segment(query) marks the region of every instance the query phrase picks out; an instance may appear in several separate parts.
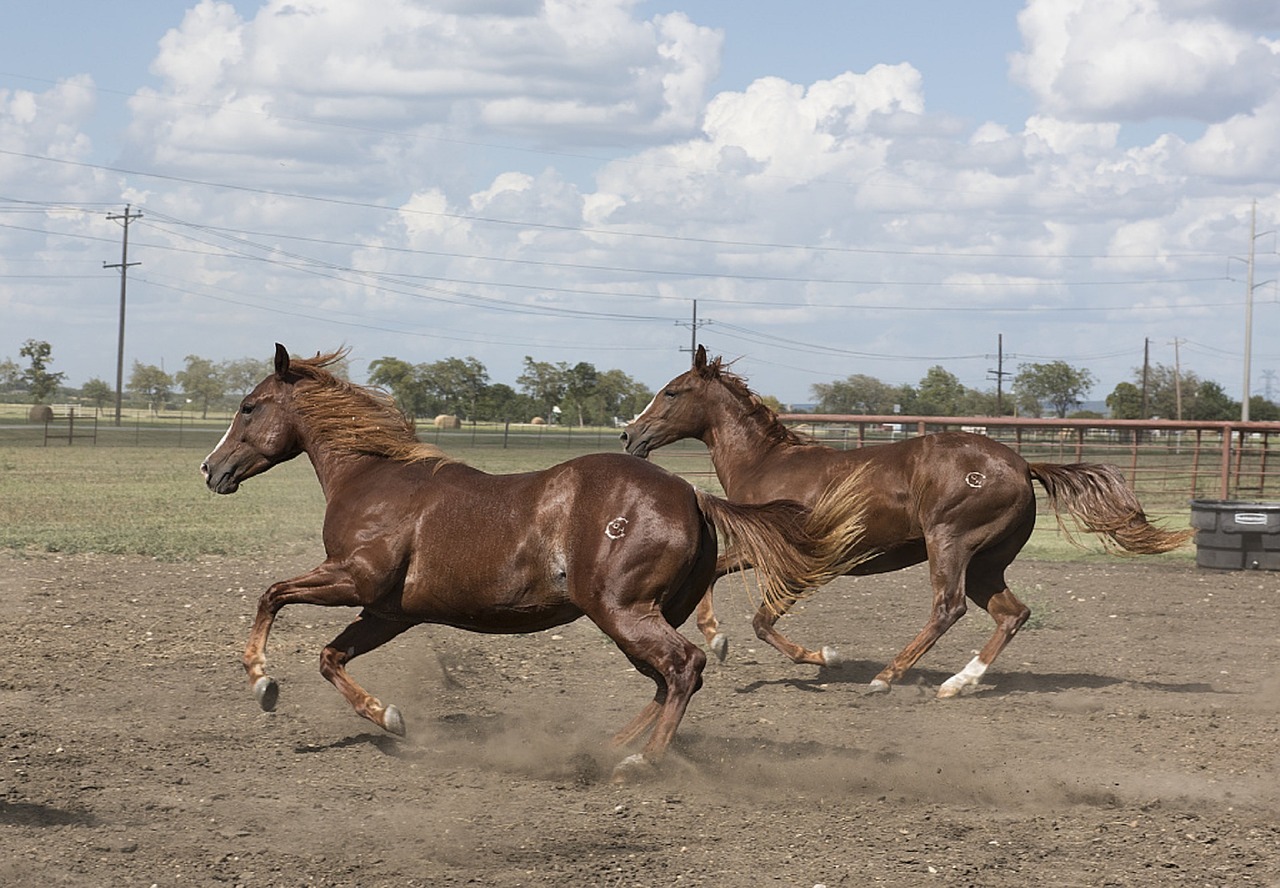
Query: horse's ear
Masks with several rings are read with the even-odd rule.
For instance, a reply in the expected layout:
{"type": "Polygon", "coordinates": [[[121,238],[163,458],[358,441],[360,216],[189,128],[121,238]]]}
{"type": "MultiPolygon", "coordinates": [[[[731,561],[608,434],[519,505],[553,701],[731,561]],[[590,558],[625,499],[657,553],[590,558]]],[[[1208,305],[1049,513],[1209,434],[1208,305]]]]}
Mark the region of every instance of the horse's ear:
{"type": "Polygon", "coordinates": [[[289,370],[290,360],[289,354],[286,348],[280,343],[276,343],[275,347],[274,366],[276,376],[283,379],[289,370]]]}
{"type": "Polygon", "coordinates": [[[707,365],[707,355],[705,347],[699,343],[696,349],[693,364],[693,368],[698,371],[704,371],[707,365]]]}

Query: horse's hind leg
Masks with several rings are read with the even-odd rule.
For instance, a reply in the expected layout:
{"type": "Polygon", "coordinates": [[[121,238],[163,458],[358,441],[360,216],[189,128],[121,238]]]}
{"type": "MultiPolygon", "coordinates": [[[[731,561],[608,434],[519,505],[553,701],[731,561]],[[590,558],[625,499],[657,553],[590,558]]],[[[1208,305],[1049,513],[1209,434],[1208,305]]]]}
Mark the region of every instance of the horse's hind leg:
{"type": "Polygon", "coordinates": [[[641,672],[654,680],[657,687],[654,699],[614,737],[617,744],[630,742],[638,738],[653,723],[652,733],[641,752],[622,761],[615,772],[615,779],[623,779],[638,766],[655,763],[661,759],[686,711],[693,694],[701,687],[706,655],[667,622],[646,609],[640,613],[628,611],[591,615],[599,627],[608,634],[641,672]]]}
{"type": "Polygon", "coordinates": [[[367,692],[349,676],[344,666],[351,660],[380,646],[410,628],[415,623],[389,620],[365,612],[323,649],[320,659],[320,670],[323,676],[335,686],[357,713],[387,731],[400,736],[405,735],[405,726],[399,710],[393,705],[384,706],[378,699],[367,692]]]}
{"type": "Polygon", "coordinates": [[[1008,589],[1002,578],[999,583],[1000,591],[990,594],[970,592],[970,597],[990,614],[996,624],[993,635],[975,657],[961,671],[943,682],[937,693],[938,698],[947,698],[956,696],[969,687],[976,685],[983,674],[1030,616],[1030,610],[1008,589]]]}
{"type": "Polygon", "coordinates": [[[695,611],[696,625],[706,641],[708,646],[719,662],[725,662],[728,650],[728,637],[720,632],[719,623],[714,613],[713,596],[714,587],[709,587],[704,595],[699,601],[695,611]]]}

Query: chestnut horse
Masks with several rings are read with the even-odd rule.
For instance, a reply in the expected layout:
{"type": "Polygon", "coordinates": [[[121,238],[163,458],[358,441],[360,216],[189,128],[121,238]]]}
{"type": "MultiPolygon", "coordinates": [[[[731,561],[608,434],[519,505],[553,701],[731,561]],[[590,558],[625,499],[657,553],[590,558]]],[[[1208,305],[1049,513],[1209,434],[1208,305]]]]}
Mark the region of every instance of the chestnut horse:
{"type": "Polygon", "coordinates": [[[218,494],[233,494],[244,480],[305,452],[309,456],[326,499],[323,539],[327,558],[304,575],[272,584],[260,598],[242,661],[262,709],[274,709],[279,687],[265,670],[265,649],[276,613],[287,604],[361,607],[361,615],[321,651],[320,670],[359,714],[394,735],[406,732],[400,711],[369,694],[349,676],[346,664],[419,623],[437,623],[485,633],[529,633],[588,616],[612,639],[637,669],[657,684],[655,698],[613,738],[617,745],[633,742],[654,725],[643,751],[622,761],[617,775],[660,759],[700,683],[706,655],[675,629],[687,619],[716,576],[718,531],[744,552],[773,589],[799,588],[821,575],[820,546],[808,531],[809,512],[794,501],[743,507],[706,494],[673,474],[620,453],[585,455],[544,471],[494,476],[449,459],[437,448],[417,442],[412,424],[383,393],[340,380],[326,369],[342,352],[298,360],[277,344],[273,371],[245,397],[226,434],[200,467],[208,487],[218,494]]]}
{"type": "MultiPolygon", "coordinates": [[[[1193,531],[1170,532],[1152,525],[1119,471],[1107,465],[1028,463],[1013,450],[981,434],[947,432],[843,452],[806,440],[787,427],[717,358],[709,363],[704,347],[698,346],[692,368],[665,385],[651,403],[621,434],[628,452],[639,456],[683,438],[697,438],[707,445],[717,475],[729,500],[750,503],[785,497],[812,504],[831,485],[860,473],[864,476],[863,526],[854,543],[852,576],[888,572],[928,560],[933,594],[932,610],[924,628],[870,683],[871,692],[887,692],[966,611],[966,596],[995,620],[995,632],[973,660],[940,686],[938,697],[952,697],[977,682],[1031,614],[1006,585],[1005,570],[1029,539],[1037,515],[1032,479],[1042,484],[1060,522],[1064,508],[1084,530],[1101,535],[1109,546],[1140,554],[1167,552],[1186,543],[1193,531]]],[[[752,622],[758,636],[798,663],[837,665],[835,650],[811,651],[784,638],[774,625],[795,597],[781,607],[760,607],[752,622]]],[[[698,608],[698,625],[715,653],[723,660],[726,642],[719,632],[710,591],[698,608]]],[[[738,568],[722,558],[718,576],[738,568]]]]}

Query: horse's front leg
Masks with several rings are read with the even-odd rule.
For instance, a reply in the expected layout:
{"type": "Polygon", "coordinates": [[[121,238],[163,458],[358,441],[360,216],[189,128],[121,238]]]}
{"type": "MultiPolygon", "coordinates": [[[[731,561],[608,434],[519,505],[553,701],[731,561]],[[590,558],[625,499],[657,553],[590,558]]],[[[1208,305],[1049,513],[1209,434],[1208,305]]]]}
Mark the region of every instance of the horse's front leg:
{"type": "Polygon", "coordinates": [[[243,657],[243,663],[249,682],[262,709],[269,712],[275,708],[279,691],[277,682],[268,676],[265,669],[267,641],[276,615],[285,604],[304,603],[326,606],[359,606],[355,584],[349,574],[336,564],[326,563],[298,577],[273,584],[260,597],[257,610],[243,657]]]}
{"type": "Polygon", "coordinates": [[[836,667],[843,664],[836,648],[824,646],[818,651],[808,649],[791,641],[775,628],[777,622],[798,599],[790,596],[775,609],[763,604],[758,609],[753,619],[753,627],[758,638],[767,643],[798,664],[809,664],[828,667],[836,667]]]}

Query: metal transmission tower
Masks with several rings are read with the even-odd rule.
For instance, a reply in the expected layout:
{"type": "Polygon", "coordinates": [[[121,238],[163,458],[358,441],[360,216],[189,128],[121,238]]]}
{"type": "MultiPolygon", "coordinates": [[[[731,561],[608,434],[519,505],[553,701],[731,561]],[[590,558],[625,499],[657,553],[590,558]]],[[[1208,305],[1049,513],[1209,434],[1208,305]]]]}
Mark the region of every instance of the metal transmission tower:
{"type": "Polygon", "coordinates": [[[122,240],[122,257],[119,263],[103,263],[103,268],[117,268],[120,272],[119,322],[116,383],[115,426],[121,425],[123,378],[123,361],[127,280],[127,271],[129,267],[141,263],[128,261],[128,236],[130,223],[142,217],[141,212],[131,213],[131,206],[127,204],[123,214],[108,214],[107,220],[122,222],[123,235],[122,240]]]}

